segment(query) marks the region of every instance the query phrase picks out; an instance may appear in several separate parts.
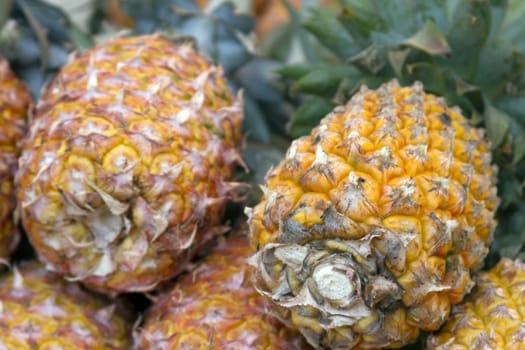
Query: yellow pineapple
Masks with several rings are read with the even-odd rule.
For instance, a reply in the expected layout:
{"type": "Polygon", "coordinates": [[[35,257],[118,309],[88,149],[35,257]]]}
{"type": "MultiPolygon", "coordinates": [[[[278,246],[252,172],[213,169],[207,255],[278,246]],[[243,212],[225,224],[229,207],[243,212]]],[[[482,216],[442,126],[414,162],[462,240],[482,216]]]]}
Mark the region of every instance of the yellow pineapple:
{"type": "Polygon", "coordinates": [[[229,182],[234,168],[241,160],[242,102],[231,95],[221,69],[210,64],[195,53],[190,45],[177,45],[158,35],[150,35],[117,39],[97,46],[65,66],[43,94],[28,136],[25,140],[17,179],[22,221],[30,239],[41,260],[49,267],[96,290],[113,294],[117,293],[149,290],[183,270],[198,248],[226,229],[221,224],[225,203],[234,195],[236,184],[229,182]]]}
{"type": "Polygon", "coordinates": [[[451,316],[440,331],[428,337],[426,349],[431,350],[467,350],[471,349],[498,350],[506,349],[511,350],[525,350],[525,264],[519,260],[513,261],[508,259],[504,259],[490,271],[480,273],[477,277],[477,283],[473,292],[462,303],[452,307],[451,316]]]}
{"type": "Polygon", "coordinates": [[[0,161],[0,259],[6,259],[16,246],[19,240],[19,234],[17,226],[13,218],[13,212],[16,206],[13,178],[17,167],[17,160],[19,153],[19,143],[25,133],[26,125],[27,112],[31,102],[31,97],[28,89],[21,81],[17,79],[9,68],[8,63],[4,58],[0,57],[0,161]]]}
{"type": "Polygon", "coordinates": [[[402,88],[393,80],[374,91],[363,87],[346,105],[337,107],[308,135],[293,142],[284,160],[267,174],[263,200],[252,210],[248,210],[253,247],[259,249],[254,259],[257,287],[272,303],[279,315],[299,330],[314,347],[332,349],[399,347],[414,340],[421,330],[431,331],[439,328],[448,317],[451,305],[459,303],[472,287],[471,271],[479,269],[488,250],[495,226],[494,214],[499,202],[496,192],[496,169],[492,166],[490,149],[481,130],[471,127],[458,109],[448,107],[443,99],[424,92],[421,83],[402,88]]]}
{"type": "Polygon", "coordinates": [[[124,303],[117,301],[111,302],[100,296],[85,291],[76,283],[64,281],[60,275],[46,271],[38,262],[24,262],[22,266],[0,276],[0,350],[65,350],[69,349],[82,350],[124,350],[130,348],[133,322],[133,316],[124,303]]]}
{"type": "Polygon", "coordinates": [[[220,240],[218,244],[202,262],[197,263],[193,270],[179,279],[173,289],[160,296],[148,313],[143,328],[136,334],[135,349],[140,350],[154,349],[231,350],[240,349],[263,350],[305,350],[309,348],[302,340],[300,335],[287,329],[269,313],[267,301],[255,291],[250,280],[251,269],[246,261],[252,253],[245,230],[232,237],[220,240]]]}

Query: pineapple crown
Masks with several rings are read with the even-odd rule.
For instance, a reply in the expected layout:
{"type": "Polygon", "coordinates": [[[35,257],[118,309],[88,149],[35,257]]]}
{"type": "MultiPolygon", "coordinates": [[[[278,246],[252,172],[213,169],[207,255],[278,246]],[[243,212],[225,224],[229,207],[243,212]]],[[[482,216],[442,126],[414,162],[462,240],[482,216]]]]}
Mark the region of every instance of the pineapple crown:
{"type": "Polygon", "coordinates": [[[290,94],[301,100],[301,105],[296,109],[288,126],[289,135],[296,137],[306,134],[336,105],[343,103],[363,84],[374,88],[395,77],[404,86],[420,80],[429,92],[446,98],[449,105],[458,105],[473,123],[482,123],[491,142],[496,162],[500,169],[499,194],[502,198],[499,215],[500,224],[494,250],[498,254],[514,256],[525,247],[525,232],[521,210],[525,208],[522,185],[525,174],[525,42],[521,39],[525,31],[519,20],[525,13],[525,2],[509,0],[412,0],[383,1],[379,0],[340,0],[337,13],[329,9],[312,9],[303,23],[303,28],[317,40],[311,47],[303,47],[304,52],[315,50],[315,46],[322,48],[326,54],[314,59],[304,58],[301,63],[291,64],[278,70],[279,75],[290,82],[290,94]]]}

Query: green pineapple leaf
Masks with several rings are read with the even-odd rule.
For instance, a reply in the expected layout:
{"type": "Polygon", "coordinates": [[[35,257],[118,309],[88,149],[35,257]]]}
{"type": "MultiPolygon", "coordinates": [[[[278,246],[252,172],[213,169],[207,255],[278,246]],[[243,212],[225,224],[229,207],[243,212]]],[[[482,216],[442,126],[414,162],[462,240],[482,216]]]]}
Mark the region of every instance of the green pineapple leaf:
{"type": "Polygon", "coordinates": [[[306,21],[304,25],[319,41],[321,43],[340,57],[349,58],[359,53],[359,49],[355,44],[350,34],[345,29],[341,22],[338,21],[331,11],[329,11],[316,9],[312,11],[313,15],[310,19],[306,21]]]}
{"type": "Polygon", "coordinates": [[[446,54],[451,52],[449,45],[445,37],[434,22],[430,20],[427,20],[424,25],[424,27],[413,36],[405,40],[404,44],[415,48],[423,51],[431,55],[441,55],[446,54]]]}
{"type": "Polygon", "coordinates": [[[499,35],[502,28],[505,16],[508,12],[508,0],[490,0],[491,22],[491,31],[489,35],[489,40],[494,38],[499,35]]]}
{"type": "Polygon", "coordinates": [[[493,149],[496,149],[503,144],[507,135],[509,131],[509,116],[504,112],[496,108],[492,104],[489,100],[485,98],[485,108],[484,115],[485,125],[487,132],[488,137],[491,142],[493,149]]]}
{"type": "Polygon", "coordinates": [[[500,40],[491,42],[480,52],[479,59],[479,65],[482,67],[490,67],[492,69],[478,70],[474,76],[473,81],[474,81],[481,86],[485,86],[489,89],[485,91],[491,96],[496,96],[503,93],[507,82],[513,78],[513,76],[516,72],[516,56],[512,51],[511,43],[500,40]]]}
{"type": "Polygon", "coordinates": [[[525,138],[522,137],[525,133],[525,130],[515,119],[509,118],[510,141],[512,145],[512,163],[516,164],[520,161],[525,158],[525,138]]]}
{"type": "Polygon", "coordinates": [[[377,32],[385,28],[386,26],[382,19],[377,17],[377,13],[374,2],[370,1],[356,0],[343,0],[342,3],[341,23],[345,26],[346,30],[351,33],[353,38],[360,47],[366,46],[370,36],[373,32],[377,32]]]}
{"type": "Polygon", "coordinates": [[[333,109],[333,104],[329,101],[323,98],[313,97],[301,103],[300,107],[294,111],[291,121],[288,127],[289,134],[294,138],[308,134],[311,130],[311,125],[312,121],[317,119],[319,114],[325,115],[333,109]]]}
{"type": "MultiPolygon", "coordinates": [[[[293,94],[310,93],[326,99],[326,103],[333,107],[334,103],[344,103],[351,94],[356,90],[357,86],[356,82],[363,78],[360,71],[356,68],[350,65],[302,64],[297,64],[279,68],[276,72],[282,76],[294,81],[289,91],[293,94]]],[[[293,124],[295,116],[293,114],[291,124],[293,124]]],[[[308,132],[308,129],[301,128],[306,132],[308,132]]]]}
{"type": "Polygon", "coordinates": [[[358,67],[363,69],[370,73],[375,74],[379,73],[385,66],[388,62],[387,49],[385,46],[377,44],[373,44],[356,55],[352,57],[347,62],[352,63],[358,67]]]}
{"type": "Polygon", "coordinates": [[[460,77],[456,75],[453,73],[451,73],[453,77],[455,83],[456,91],[457,95],[461,96],[471,92],[478,91],[479,91],[479,87],[475,85],[470,84],[465,81],[460,77]]]}
{"type": "Polygon", "coordinates": [[[437,92],[445,90],[447,88],[448,84],[446,77],[444,68],[436,65],[431,62],[427,61],[420,61],[412,63],[406,65],[407,75],[405,76],[409,77],[410,81],[421,81],[424,85],[426,90],[433,92],[437,92]]]}
{"type": "Polygon", "coordinates": [[[525,26],[523,26],[523,18],[525,18],[525,2],[520,0],[509,1],[511,2],[506,1],[508,8],[503,17],[503,21],[501,25],[501,31],[502,35],[512,42],[516,49],[525,54],[525,42],[523,39],[525,36],[525,26]]]}
{"type": "Polygon", "coordinates": [[[451,48],[454,52],[446,62],[447,65],[457,71],[464,80],[471,80],[478,67],[479,55],[484,46],[487,42],[489,36],[491,24],[491,14],[489,1],[484,0],[471,0],[467,1],[460,1],[460,5],[456,6],[447,34],[447,39],[451,48]]]}
{"type": "Polygon", "coordinates": [[[317,70],[329,69],[328,65],[322,64],[291,64],[278,68],[275,72],[285,79],[297,80],[306,75],[312,71],[317,70]]]}
{"type": "Polygon", "coordinates": [[[521,126],[525,128],[525,93],[524,95],[512,96],[504,96],[498,100],[498,107],[503,110],[509,114],[515,116],[514,120],[516,120],[521,126]]]}
{"type": "Polygon", "coordinates": [[[328,98],[335,95],[340,85],[343,76],[355,77],[358,73],[347,70],[344,75],[336,73],[343,73],[334,69],[326,69],[324,70],[313,70],[300,78],[291,86],[291,91],[295,93],[300,92],[306,93],[315,92],[317,95],[328,98]]]}
{"type": "Polygon", "coordinates": [[[389,62],[393,69],[397,77],[399,78],[402,76],[403,72],[403,68],[405,64],[407,58],[410,52],[410,48],[405,48],[407,49],[392,50],[388,52],[388,58],[389,62]]]}

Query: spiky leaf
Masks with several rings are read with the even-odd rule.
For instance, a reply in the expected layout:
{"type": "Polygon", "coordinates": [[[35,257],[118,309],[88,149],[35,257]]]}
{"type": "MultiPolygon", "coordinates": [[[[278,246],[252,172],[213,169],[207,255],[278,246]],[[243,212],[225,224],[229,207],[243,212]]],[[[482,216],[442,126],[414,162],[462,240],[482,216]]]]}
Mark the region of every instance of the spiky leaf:
{"type": "Polygon", "coordinates": [[[288,129],[290,135],[295,138],[307,134],[311,130],[311,126],[312,121],[317,119],[319,114],[326,115],[333,107],[332,103],[322,98],[312,98],[302,103],[300,107],[293,113],[292,119],[288,129]]]}
{"type": "Polygon", "coordinates": [[[484,116],[487,133],[490,140],[491,140],[493,149],[495,149],[501,145],[504,141],[506,137],[509,130],[509,116],[505,113],[498,109],[494,107],[490,101],[485,100],[485,111],[484,116]]]}
{"type": "Polygon", "coordinates": [[[324,45],[340,57],[345,58],[349,58],[359,53],[359,50],[352,39],[351,35],[347,32],[342,24],[334,17],[332,12],[330,11],[315,10],[312,18],[305,23],[305,27],[324,45]]]}
{"type": "Polygon", "coordinates": [[[440,31],[436,24],[432,20],[427,20],[424,25],[422,29],[413,36],[404,41],[404,44],[421,50],[429,54],[434,55],[441,55],[449,53],[451,51],[448,43],[446,38],[440,31]]]}
{"type": "Polygon", "coordinates": [[[525,2],[517,0],[515,1],[505,2],[508,3],[508,9],[505,13],[502,25],[501,26],[501,31],[504,36],[515,45],[515,47],[523,53],[525,53],[525,41],[522,39],[525,35],[525,26],[522,25],[523,18],[525,17],[525,2]]]}

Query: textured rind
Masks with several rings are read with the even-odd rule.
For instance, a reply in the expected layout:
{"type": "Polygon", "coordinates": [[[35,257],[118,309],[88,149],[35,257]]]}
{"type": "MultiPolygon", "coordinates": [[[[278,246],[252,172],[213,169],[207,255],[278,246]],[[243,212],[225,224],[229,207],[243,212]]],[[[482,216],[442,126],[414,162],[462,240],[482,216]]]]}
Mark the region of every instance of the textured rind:
{"type": "Polygon", "coordinates": [[[481,130],[471,127],[458,109],[447,107],[443,99],[424,93],[422,85],[417,83],[410,87],[401,87],[393,81],[373,91],[363,87],[346,105],[335,108],[310,135],[293,142],[284,160],[267,174],[263,200],[252,210],[248,210],[252,244],[259,249],[254,261],[258,289],[272,301],[281,318],[289,321],[317,348],[338,349],[399,347],[414,340],[422,330],[437,330],[447,318],[451,305],[459,303],[473,285],[470,272],[479,268],[488,251],[495,226],[494,213],[499,203],[495,186],[497,169],[491,165],[491,152],[481,130]]]}
{"type": "Polygon", "coordinates": [[[28,109],[31,103],[31,97],[28,88],[19,80],[15,76],[8,66],[7,62],[4,58],[0,57],[0,258],[6,259],[16,246],[20,238],[20,234],[17,225],[14,221],[13,212],[16,206],[16,197],[14,185],[14,177],[17,167],[17,161],[20,151],[19,143],[25,134],[28,109]]]}
{"type": "Polygon", "coordinates": [[[452,308],[451,316],[440,331],[428,337],[426,346],[426,350],[445,350],[504,349],[521,350],[525,349],[525,264],[518,260],[503,259],[490,271],[480,273],[477,278],[476,286],[471,294],[461,303],[452,308]]]}
{"type": "Polygon", "coordinates": [[[14,270],[1,276],[0,281],[0,349],[32,350],[36,349],[63,350],[69,349],[90,350],[123,350],[131,348],[133,315],[125,304],[118,301],[111,302],[105,298],[83,290],[79,284],[65,281],[57,274],[49,272],[37,262],[26,262],[14,270]]]}
{"type": "Polygon", "coordinates": [[[228,182],[235,166],[240,162],[242,103],[240,97],[235,101],[228,89],[221,70],[198,56],[189,45],[179,46],[158,35],[117,39],[97,46],[68,64],[44,92],[28,137],[25,141],[18,176],[18,194],[24,226],[40,258],[51,268],[94,289],[109,293],[151,290],[159,283],[181,272],[199,247],[226,229],[220,225],[226,200],[233,196],[235,184],[228,182]]]}
{"type": "Polygon", "coordinates": [[[137,332],[134,350],[163,350],[180,349],[205,350],[209,349],[252,350],[305,350],[310,349],[299,334],[285,328],[277,319],[270,315],[267,301],[255,291],[250,280],[251,269],[246,260],[253,254],[245,229],[227,238],[221,238],[218,245],[189,273],[179,278],[172,290],[160,296],[146,316],[144,326],[137,332]]]}

